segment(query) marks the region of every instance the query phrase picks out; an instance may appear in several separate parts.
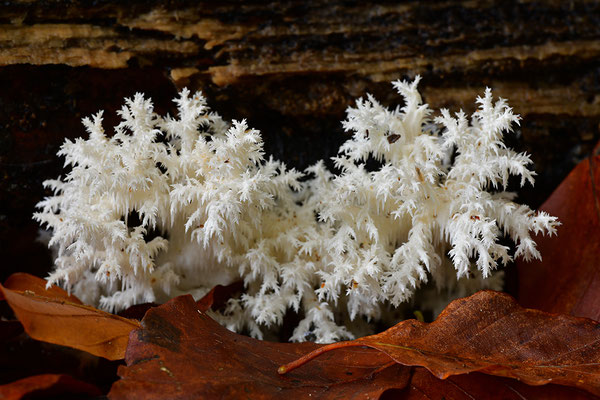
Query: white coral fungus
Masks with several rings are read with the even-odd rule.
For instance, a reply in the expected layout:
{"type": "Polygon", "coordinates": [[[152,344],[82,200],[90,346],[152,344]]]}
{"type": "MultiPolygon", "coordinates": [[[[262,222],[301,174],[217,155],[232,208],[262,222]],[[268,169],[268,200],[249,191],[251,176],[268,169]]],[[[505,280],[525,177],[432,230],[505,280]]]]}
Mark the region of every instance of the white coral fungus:
{"type": "Polygon", "coordinates": [[[249,332],[258,338],[282,324],[283,317],[290,308],[302,317],[290,339],[330,342],[368,333],[368,321],[389,318],[395,307],[411,299],[418,288],[429,280],[435,284],[420,294],[420,307],[438,308],[439,302],[487,287],[500,289],[503,276],[492,271],[511,260],[510,249],[498,242],[504,234],[516,243],[515,257],[541,258],[529,233],[555,233],[556,218],[513,202],[513,194],[505,192],[510,174],[520,177],[521,184],[534,182],[529,155],[517,153],[503,145],[502,138],[519,119],[501,98],[494,103],[489,88],[477,101],[479,108],[468,120],[462,111],[453,116],[446,110],[431,120],[431,111],[416,89],[419,77],[412,82],[398,81],[393,85],[404,98],[404,107],[390,111],[370,96],[348,109],[343,127],[354,136],[343,144],[334,162],[340,173],[336,176],[319,161],[304,174],[272,159],[265,160],[261,136],[244,121],[224,122],[218,115],[209,112],[202,94],[183,90],[176,100],[178,116],[162,117],[154,113],[151,101],[137,94],[118,112],[122,119],[111,138],[106,136],[102,127],[102,112],[84,121],[90,139],[67,140],[59,152],[72,168],[65,178],[44,182],[55,194],[39,203],[35,219],[53,230],[50,245],[57,249],[56,267],[48,282],[60,282],[84,301],[114,311],[140,302],[161,301],[187,292],[199,298],[215,285],[243,279],[246,292],[213,316],[230,329],[249,332]],[[365,166],[369,157],[379,161],[380,167],[372,171],[365,166]]]}

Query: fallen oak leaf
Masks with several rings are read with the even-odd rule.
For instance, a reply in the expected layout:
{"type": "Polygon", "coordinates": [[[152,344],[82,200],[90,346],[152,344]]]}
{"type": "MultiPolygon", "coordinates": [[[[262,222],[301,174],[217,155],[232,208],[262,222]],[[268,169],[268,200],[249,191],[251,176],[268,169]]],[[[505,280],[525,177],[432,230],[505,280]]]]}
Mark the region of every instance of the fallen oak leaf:
{"type": "Polygon", "coordinates": [[[129,333],[134,329],[139,328],[139,322],[120,317],[88,306],[71,302],[62,296],[54,297],[41,296],[29,290],[21,291],[13,290],[0,285],[0,291],[27,333],[34,339],[70,347],[112,360],[124,359],[129,333]]]}
{"type": "Polygon", "coordinates": [[[47,398],[51,396],[84,395],[88,397],[96,397],[102,394],[99,388],[92,384],[75,379],[69,375],[61,374],[43,374],[24,378],[8,384],[0,385],[0,399],[5,400],[18,400],[26,398],[41,397],[47,398]]]}
{"type": "Polygon", "coordinates": [[[281,398],[346,399],[361,399],[376,398],[388,388],[404,388],[410,379],[410,368],[391,362],[388,356],[371,349],[335,352],[317,362],[311,370],[293,377],[280,376],[276,373],[277,365],[290,361],[320,346],[313,343],[286,343],[264,342],[231,332],[214,321],[198,308],[192,297],[188,295],[175,298],[164,304],[149,310],[142,321],[142,328],[131,333],[125,361],[127,365],[119,367],[118,373],[121,379],[112,386],[109,396],[111,400],[128,399],[186,399],[209,398],[234,399],[242,398],[263,399],[281,398]],[[360,362],[355,362],[358,354],[360,362]]]}
{"type": "Polygon", "coordinates": [[[558,227],[558,237],[551,238],[537,235],[536,242],[543,257],[544,262],[536,260],[528,263],[517,261],[519,276],[519,302],[524,306],[555,313],[560,313],[600,320],[600,159],[600,155],[595,155],[581,162],[558,187],[540,208],[558,217],[562,225],[558,227]]]}
{"type": "Polygon", "coordinates": [[[508,294],[490,291],[481,291],[469,297],[453,301],[434,322],[428,324],[412,320],[406,320],[379,334],[361,338],[351,341],[334,343],[318,348],[295,361],[281,366],[277,372],[285,374],[301,366],[318,356],[336,349],[364,346],[376,349],[386,354],[402,365],[425,367],[441,380],[455,375],[478,371],[493,375],[515,378],[532,385],[554,383],[581,388],[600,396],[600,327],[596,321],[562,315],[553,315],[537,310],[523,308],[508,294]]]}

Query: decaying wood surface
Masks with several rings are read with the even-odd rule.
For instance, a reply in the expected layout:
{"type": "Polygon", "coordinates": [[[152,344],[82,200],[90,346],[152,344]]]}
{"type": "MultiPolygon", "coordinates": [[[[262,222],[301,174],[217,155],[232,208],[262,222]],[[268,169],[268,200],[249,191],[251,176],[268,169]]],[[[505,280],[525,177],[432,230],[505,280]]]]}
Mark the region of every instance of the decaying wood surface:
{"type": "MultiPolygon", "coordinates": [[[[331,157],[344,138],[340,122],[346,109],[357,98],[371,92],[386,105],[394,106],[401,101],[388,82],[422,75],[422,96],[434,108],[473,111],[475,98],[488,85],[524,118],[517,137],[509,140],[511,145],[531,153],[539,176],[536,189],[525,188],[521,198],[535,206],[541,202],[579,160],[584,159],[600,136],[600,1],[472,1],[392,2],[372,3],[335,1],[275,2],[209,2],[181,1],[164,5],[157,1],[118,2],[114,1],[6,1],[0,8],[0,85],[0,235],[15,260],[23,260],[23,252],[30,247],[37,228],[30,220],[34,204],[44,196],[40,181],[59,174],[61,163],[54,155],[64,139],[85,135],[79,119],[100,109],[106,109],[107,127],[117,121],[114,113],[124,98],[139,90],[154,98],[157,110],[174,112],[170,100],[182,86],[205,91],[211,107],[227,118],[248,118],[250,125],[263,131],[267,152],[286,160],[289,165],[303,168],[321,158],[331,157]]],[[[25,255],[25,262],[33,263],[32,255],[25,255]]]]}

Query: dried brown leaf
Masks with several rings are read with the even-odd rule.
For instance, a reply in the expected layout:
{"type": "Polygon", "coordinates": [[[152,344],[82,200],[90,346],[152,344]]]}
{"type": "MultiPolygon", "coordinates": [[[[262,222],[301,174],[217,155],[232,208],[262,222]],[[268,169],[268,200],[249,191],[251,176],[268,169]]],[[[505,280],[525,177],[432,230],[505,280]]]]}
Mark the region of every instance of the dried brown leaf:
{"type": "Polygon", "coordinates": [[[241,292],[244,286],[242,281],[238,281],[226,286],[221,285],[217,285],[208,293],[204,297],[197,301],[197,305],[199,310],[203,311],[207,311],[209,309],[218,309],[224,305],[236,292],[241,292]]]}
{"type": "Polygon", "coordinates": [[[542,386],[530,386],[516,380],[483,374],[475,372],[469,374],[455,375],[443,380],[437,378],[424,368],[416,367],[408,387],[401,391],[388,391],[382,395],[381,400],[440,400],[444,399],[463,400],[485,399],[490,400],[585,400],[598,399],[594,395],[576,388],[550,384],[542,386]]]}
{"type": "MultiPolygon", "coordinates": [[[[31,290],[12,290],[0,285],[1,292],[28,334],[34,339],[70,347],[85,351],[98,356],[113,360],[122,359],[125,354],[129,333],[140,326],[138,322],[107,313],[88,306],[71,302],[59,293],[56,298],[39,295],[31,290]]],[[[39,290],[36,285],[33,290],[39,290]]]]}
{"type": "Polygon", "coordinates": [[[141,320],[149,309],[153,308],[159,305],[158,303],[152,303],[147,303],[135,304],[117,313],[121,317],[129,319],[141,320]]]}
{"type": "Polygon", "coordinates": [[[46,280],[36,276],[27,273],[17,272],[8,277],[4,284],[5,288],[10,290],[23,292],[28,291],[37,295],[57,299],[62,299],[75,304],[83,304],[76,296],[70,294],[63,289],[53,284],[50,288],[46,288],[47,282],[46,280]]]}
{"type": "MultiPolygon", "coordinates": [[[[232,295],[243,290],[243,281],[238,281],[226,286],[217,285],[204,296],[196,302],[199,310],[206,311],[209,309],[218,309],[223,306],[232,295]]],[[[119,312],[118,315],[125,318],[131,319],[142,320],[148,310],[149,310],[160,305],[156,303],[143,303],[133,305],[126,309],[119,312]]]]}
{"type": "Polygon", "coordinates": [[[554,383],[577,387],[598,395],[600,391],[600,328],[598,323],[592,320],[561,315],[553,315],[537,310],[523,308],[510,296],[500,292],[482,291],[469,297],[452,302],[434,322],[428,324],[412,320],[402,322],[380,334],[357,339],[353,341],[335,343],[321,347],[294,362],[280,367],[280,373],[286,373],[331,350],[359,346],[366,346],[383,352],[402,365],[425,367],[439,378],[444,379],[450,376],[477,371],[493,375],[515,378],[532,385],[554,383]]]}
{"type": "Polygon", "coordinates": [[[131,333],[126,359],[127,366],[118,368],[122,379],[114,384],[109,395],[110,399],[186,399],[209,398],[234,399],[242,398],[263,399],[281,398],[346,399],[359,399],[376,398],[388,388],[403,388],[408,384],[410,368],[395,364],[385,354],[369,349],[334,352],[321,359],[309,370],[294,376],[281,376],[276,373],[278,365],[288,362],[320,346],[312,343],[293,344],[285,343],[263,342],[228,331],[199,310],[191,296],[181,296],[148,311],[142,322],[142,328],[131,333]]]}

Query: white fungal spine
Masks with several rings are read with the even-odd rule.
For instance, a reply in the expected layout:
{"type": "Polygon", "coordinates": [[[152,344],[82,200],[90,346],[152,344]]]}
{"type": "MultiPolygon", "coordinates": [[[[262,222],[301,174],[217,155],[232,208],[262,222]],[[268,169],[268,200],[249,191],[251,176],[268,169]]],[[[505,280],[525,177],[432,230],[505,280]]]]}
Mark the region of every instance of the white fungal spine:
{"type": "Polygon", "coordinates": [[[35,219],[53,230],[50,244],[58,250],[50,283],[61,282],[84,301],[115,311],[139,302],[160,301],[186,292],[200,297],[216,284],[244,280],[245,294],[229,301],[225,310],[212,316],[232,330],[246,329],[259,338],[265,328],[280,326],[289,308],[303,315],[291,340],[313,339],[324,343],[363,334],[362,316],[372,321],[385,317],[391,307],[413,298],[415,290],[432,278],[438,290],[420,297],[424,307],[436,308],[450,296],[464,295],[485,287],[499,289],[503,279],[492,271],[511,260],[510,249],[498,242],[503,233],[516,243],[515,257],[540,258],[530,232],[555,234],[556,218],[513,202],[513,194],[505,192],[510,174],[519,176],[522,184],[535,182],[528,155],[509,150],[501,140],[520,120],[502,98],[494,103],[489,89],[478,99],[479,109],[468,119],[462,111],[453,116],[446,110],[430,121],[431,110],[422,101],[415,81],[393,83],[406,102],[402,109],[388,110],[370,96],[348,109],[343,127],[354,136],[342,145],[334,163],[341,173],[333,174],[320,162],[308,168],[305,175],[271,158],[265,161],[261,135],[244,121],[224,122],[218,115],[209,112],[203,95],[183,90],[176,100],[178,116],[157,116],[150,101],[138,93],[118,112],[123,120],[110,138],[103,133],[101,112],[84,122],[90,138],[65,142],[59,153],[72,168],[65,178],[44,182],[55,194],[39,203],[35,219]],[[381,167],[371,172],[365,167],[369,157],[379,161],[381,167]]]}

